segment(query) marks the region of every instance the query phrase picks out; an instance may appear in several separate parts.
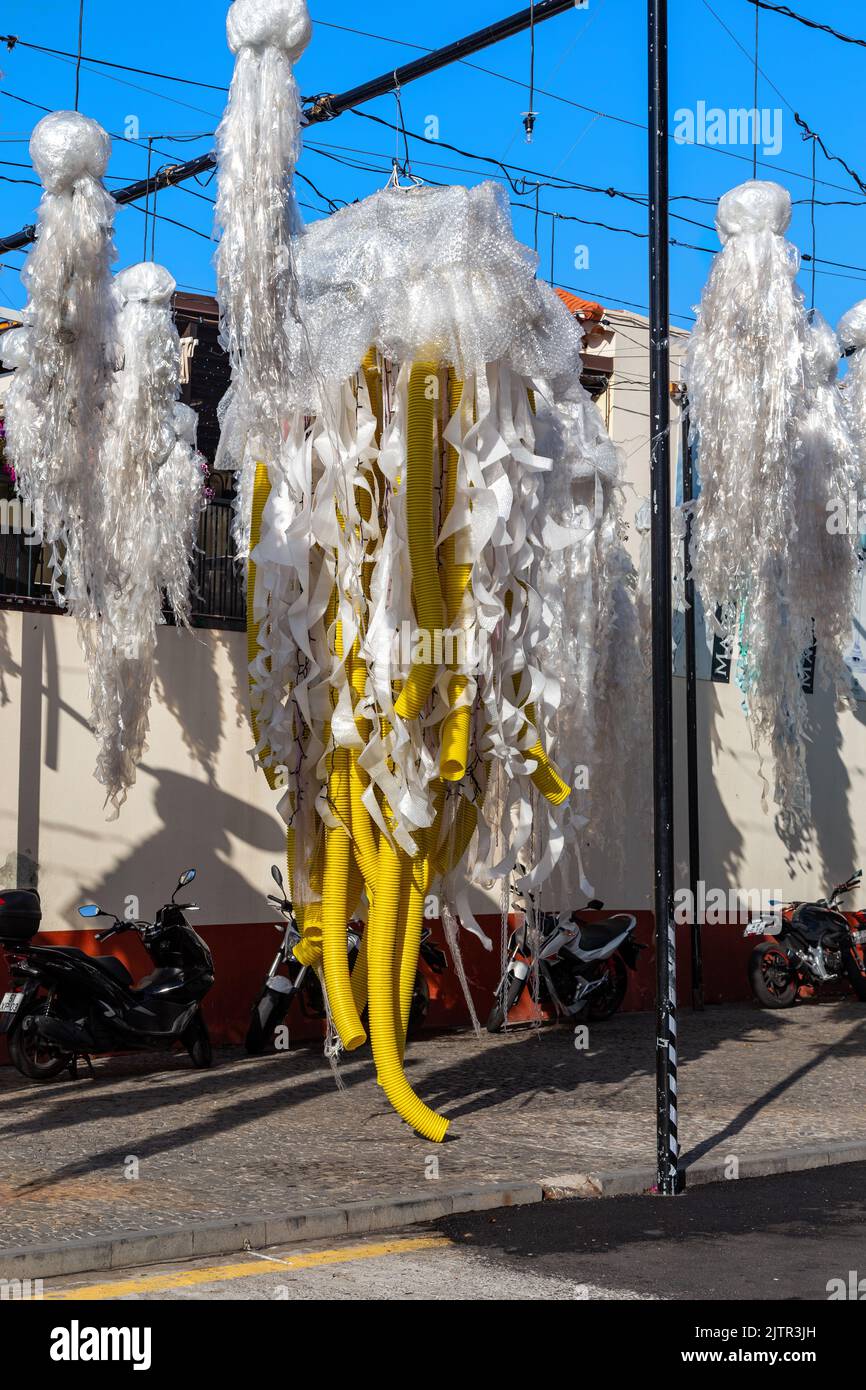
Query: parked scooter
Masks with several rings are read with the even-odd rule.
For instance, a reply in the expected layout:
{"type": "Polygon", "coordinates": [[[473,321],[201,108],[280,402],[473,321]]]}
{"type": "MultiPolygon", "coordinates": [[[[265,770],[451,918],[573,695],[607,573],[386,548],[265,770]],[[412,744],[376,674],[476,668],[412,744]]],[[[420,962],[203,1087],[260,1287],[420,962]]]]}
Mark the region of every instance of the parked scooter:
{"type": "Polygon", "coordinates": [[[856,948],[866,941],[866,912],[857,913],[859,926],[853,929],[839,907],[842,897],[860,886],[863,870],[858,870],[850,879],[834,888],[829,900],[821,899],[811,903],[771,904],[776,910],[773,916],[754,918],[745,929],[744,937],[771,936],[772,940],[756,945],[749,961],[749,979],[756,999],[765,1008],[793,1007],[803,986],[816,986],[847,977],[858,999],[866,1002],[866,973],[856,948]]]}
{"type": "MultiPolygon", "coordinates": [[[[274,924],[282,934],[282,941],[254,1005],[245,1044],[248,1053],[259,1056],[272,1043],[278,1028],[284,1021],[294,998],[298,998],[303,1013],[307,1018],[324,1019],[326,1012],[322,987],[316,971],[299,963],[294,956],[294,948],[301,938],[292,902],[288,896],[280,868],[274,864],[271,873],[281,895],[267,894],[268,900],[278,908],[286,924],[274,924]]],[[[420,1027],[425,1020],[429,1005],[429,989],[424,971],[419,970],[416,977],[409,1023],[410,1028],[420,1027]]],[[[447,965],[445,956],[432,941],[429,927],[422,934],[421,957],[433,973],[443,973],[447,965]]],[[[354,965],[361,943],[360,933],[349,923],[347,945],[350,969],[354,965]]]]}
{"type": "MultiPolygon", "coordinates": [[[[633,915],[622,913],[603,922],[588,922],[576,912],[572,914],[538,913],[538,948],[539,1002],[553,1008],[557,1015],[575,1021],[585,1017],[592,1021],[603,1021],[613,1016],[621,1006],[627,989],[628,970],[636,970],[642,945],[632,939],[638,921],[633,915]]],[[[487,1021],[487,1029],[491,1034],[501,1031],[511,1010],[516,1006],[533,972],[533,933],[526,917],[523,924],[512,933],[507,970],[497,989],[495,1002],[487,1021]]],[[[590,910],[601,910],[604,904],[596,900],[587,904],[590,910]]]]}
{"type": "Polygon", "coordinates": [[[41,903],[37,891],[0,891],[0,941],[16,988],[0,999],[0,1034],[7,1034],[11,1062],[26,1078],[48,1082],[66,1069],[75,1077],[78,1059],[116,1050],[163,1050],[181,1042],[198,1069],[211,1066],[212,1050],[200,1003],[215,981],[210,948],[188,923],[183,913],[197,910],[196,903],[177,904],[176,893],[195,879],[195,869],[183,873],[169,903],[160,908],[154,922],[121,919],[91,903],[78,908],[82,918],[112,917],[113,925],[96,935],[99,942],[129,931],[137,932],[156,969],[135,984],[125,965],[114,956],[92,957],[76,947],[31,944],[41,924],[41,903]]]}

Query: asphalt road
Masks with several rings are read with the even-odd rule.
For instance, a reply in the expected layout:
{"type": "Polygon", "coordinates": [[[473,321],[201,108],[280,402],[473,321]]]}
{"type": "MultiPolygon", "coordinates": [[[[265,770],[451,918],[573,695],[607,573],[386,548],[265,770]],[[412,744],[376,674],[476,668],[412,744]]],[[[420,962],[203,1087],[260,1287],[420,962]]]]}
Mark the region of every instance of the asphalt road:
{"type": "Polygon", "coordinates": [[[866,1298],[866,1163],[695,1188],[680,1198],[638,1197],[560,1202],[448,1219],[387,1237],[358,1238],[120,1272],[112,1277],[82,1276],[45,1282],[44,1297],[66,1301],[174,1299],[307,1301],[312,1300],[668,1300],[827,1301],[829,1281],[863,1277],[866,1298]]]}

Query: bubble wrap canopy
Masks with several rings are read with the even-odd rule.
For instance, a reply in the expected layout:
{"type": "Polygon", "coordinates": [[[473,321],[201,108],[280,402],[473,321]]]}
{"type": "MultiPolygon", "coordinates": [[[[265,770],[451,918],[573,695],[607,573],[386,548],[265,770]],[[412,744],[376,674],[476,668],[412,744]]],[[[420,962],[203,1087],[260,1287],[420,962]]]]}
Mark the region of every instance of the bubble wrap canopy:
{"type": "Polygon", "coordinates": [[[306,329],[318,377],[340,382],[356,371],[371,342],[390,360],[405,361],[425,356],[468,368],[501,359],[525,376],[550,378],[579,373],[582,331],[549,287],[535,278],[537,257],[514,238],[505,191],[490,180],[475,187],[387,189],[310,226],[298,243],[298,277],[306,329]]]}
{"type": "Polygon", "coordinates": [[[194,409],[182,402],[178,401],[174,404],[173,419],[174,428],[177,438],[195,448],[196,443],[198,424],[198,415],[194,409]]]}
{"type": "Polygon", "coordinates": [[[838,336],[843,350],[847,351],[856,350],[866,346],[866,298],[857,303],[843,315],[838,324],[838,336]]]}
{"type": "Polygon", "coordinates": [[[9,369],[24,367],[28,364],[30,349],[30,330],[24,327],[6,331],[0,337],[0,363],[9,369]]]}
{"type": "Polygon", "coordinates": [[[138,302],[154,304],[168,304],[176,288],[175,280],[166,268],[153,262],[140,262],[119,273],[114,281],[123,303],[138,302]]]}
{"type": "Polygon", "coordinates": [[[235,54],[243,47],[279,47],[293,62],[299,58],[309,43],[312,33],[312,25],[305,0],[234,0],[227,14],[227,34],[229,46],[235,54]]]}
{"type": "Polygon", "coordinates": [[[106,171],[111,153],[111,141],[107,133],[97,122],[76,112],[59,111],[48,114],[39,121],[32,134],[29,149],[34,167],[47,192],[56,193],[73,186],[76,181],[85,176],[101,179],[106,171]]]}
{"type": "Polygon", "coordinates": [[[790,193],[780,185],[771,181],[750,180],[731,190],[720,199],[715,223],[721,240],[724,244],[732,237],[743,234],[758,233],[768,230],[782,236],[790,226],[792,207],[790,193]]]}

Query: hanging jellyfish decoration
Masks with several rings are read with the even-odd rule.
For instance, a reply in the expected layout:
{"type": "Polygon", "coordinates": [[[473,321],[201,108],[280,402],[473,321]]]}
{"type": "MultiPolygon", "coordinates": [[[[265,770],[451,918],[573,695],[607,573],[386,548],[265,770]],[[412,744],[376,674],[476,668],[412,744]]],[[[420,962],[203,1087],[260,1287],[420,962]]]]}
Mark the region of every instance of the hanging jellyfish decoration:
{"type": "Polygon", "coordinates": [[[98,744],[96,775],[116,816],[133,782],[147,734],[157,624],[162,623],[163,589],[167,588],[181,623],[189,612],[189,564],[202,490],[201,468],[189,435],[195,430],[187,415],[178,416],[179,346],[170,306],[176,283],[164,268],[149,264],[136,265],[112,279],[114,202],[102,182],[110,154],[110,138],[95,122],[77,113],[57,112],[39,121],[31,141],[31,156],[46,190],[38,214],[36,245],[21,274],[29,295],[24,314],[28,326],[2,345],[5,363],[16,368],[6,405],[8,447],[21,497],[30,506],[50,549],[55,600],[76,618],[90,684],[92,725],[98,744]]]}
{"type": "Polygon", "coordinates": [[[30,157],[45,190],[37,215],[37,241],[20,275],[27,292],[25,338],[4,346],[4,359],[17,370],[7,407],[7,449],[15,471],[19,493],[39,520],[50,551],[55,599],[77,614],[87,612],[100,569],[98,546],[91,545],[92,521],[99,514],[98,465],[103,423],[115,365],[116,305],[112,282],[114,202],[102,182],[110,154],[110,138],[97,123],[75,112],[53,112],[38,122],[30,141],[30,157]]]}
{"type": "Polygon", "coordinates": [[[96,775],[116,812],[134,782],[147,737],[158,627],[163,623],[163,594],[167,592],[179,624],[188,622],[191,554],[202,497],[203,475],[190,440],[194,413],[179,405],[180,347],[171,307],[176,282],[165,268],[145,261],[116,276],[118,364],[106,410],[98,479],[102,505],[95,521],[105,579],[92,596],[91,613],[78,624],[90,681],[92,721],[99,746],[96,775]]]}
{"type": "Polygon", "coordinates": [[[221,234],[216,260],[222,344],[229,356],[233,382],[220,407],[221,437],[216,467],[237,472],[236,548],[244,559],[249,555],[253,492],[257,465],[277,456],[281,441],[281,423],[297,364],[290,345],[297,329],[295,239],[303,227],[293,191],[293,173],[300,152],[301,106],[293,65],[309,43],[312,27],[305,0],[234,0],[227,14],[227,43],[237,58],[226,110],[217,131],[218,187],[216,222],[221,234]]]}
{"type": "Polygon", "coordinates": [[[240,535],[249,537],[248,610],[252,718],[256,760],[282,796],[291,892],[302,934],[295,956],[320,972],[339,1049],[354,1052],[370,1037],[380,1084],[399,1115],[426,1138],[441,1142],[449,1125],[413,1092],[402,1066],[426,902],[437,892],[443,913],[484,936],[471,911],[468,887],[508,880],[519,864],[522,887],[535,891],[564,854],[564,806],[571,789],[549,752],[560,687],[540,659],[557,599],[546,569],[549,552],[582,538],[570,514],[558,525],[544,506],[544,486],[554,463],[536,445],[536,411],[557,401],[556,384],[579,379],[581,332],[550,289],[536,280],[534,258],[514,240],[504,196],[498,187],[388,189],[308,228],[299,237],[287,172],[297,154],[297,129],[283,103],[298,99],[290,65],[309,36],[304,7],[236,2],[229,14],[229,41],[239,58],[220,138],[220,268],[224,339],[233,349],[233,383],[223,412],[240,474],[240,535]],[[367,918],[358,960],[350,974],[346,925],[358,911],[367,918]],[[272,330],[263,334],[245,308],[249,286],[260,286],[272,330]],[[242,230],[263,225],[255,207],[270,219],[271,246],[242,230]],[[258,170],[248,187],[243,160],[258,170]],[[255,379],[248,365],[261,352],[255,379]]]}
{"type": "Polygon", "coordinates": [[[835,533],[828,523],[834,506],[856,483],[856,462],[836,380],[839,352],[835,337],[818,315],[808,315],[794,281],[799,269],[799,254],[785,238],[791,215],[791,196],[777,184],[751,180],[722,197],[715,222],[724,248],[713,263],[689,349],[687,373],[693,441],[701,488],[694,510],[692,557],[694,576],[708,614],[722,610],[716,625],[731,647],[739,640],[739,678],[754,745],[773,762],[777,824],[787,844],[797,844],[809,830],[810,792],[806,767],[807,711],[804,688],[813,659],[823,681],[841,693],[848,687],[842,655],[849,636],[856,561],[850,535],[835,533]]]}

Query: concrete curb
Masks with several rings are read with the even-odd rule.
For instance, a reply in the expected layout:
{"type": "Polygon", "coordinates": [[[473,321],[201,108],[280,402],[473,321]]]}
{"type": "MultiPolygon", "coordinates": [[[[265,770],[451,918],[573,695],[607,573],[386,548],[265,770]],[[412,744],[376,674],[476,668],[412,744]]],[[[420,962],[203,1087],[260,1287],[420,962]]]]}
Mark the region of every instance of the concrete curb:
{"type": "Polygon", "coordinates": [[[36,1279],[84,1273],[104,1273],[137,1266],[205,1256],[219,1256],[299,1242],[385,1232],[446,1216],[542,1202],[543,1184],[517,1181],[468,1186],[434,1194],[430,1189],[394,1199],[374,1199],[349,1203],[339,1207],[316,1207],[268,1217],[253,1216],[153,1229],[0,1251],[0,1279],[36,1279]]]}
{"type": "MultiPolygon", "coordinates": [[[[866,1161],[866,1140],[830,1142],[784,1150],[767,1150],[745,1155],[725,1154],[717,1158],[704,1158],[687,1165],[688,1187],[739,1179],[803,1171],[819,1167],[866,1161]]],[[[656,1171],[648,1166],[558,1175],[542,1181],[545,1200],[553,1200],[580,1197],[610,1197],[648,1193],[655,1187],[656,1171]]]]}
{"type": "MultiPolygon", "coordinates": [[[[0,1250],[0,1279],[40,1279],[84,1273],[102,1273],[183,1259],[228,1255],[292,1243],[386,1232],[448,1216],[572,1198],[634,1196],[649,1192],[655,1184],[655,1172],[648,1166],[557,1175],[539,1182],[519,1181],[469,1185],[435,1194],[429,1189],[394,1199],[373,1199],[332,1207],[315,1207],[273,1216],[251,1216],[10,1249],[0,1250]]],[[[865,1140],[806,1146],[791,1150],[765,1151],[737,1158],[737,1178],[759,1177],[866,1160],[865,1140]]],[[[732,1155],[700,1160],[687,1167],[689,1187],[732,1179],[732,1155]]]]}

